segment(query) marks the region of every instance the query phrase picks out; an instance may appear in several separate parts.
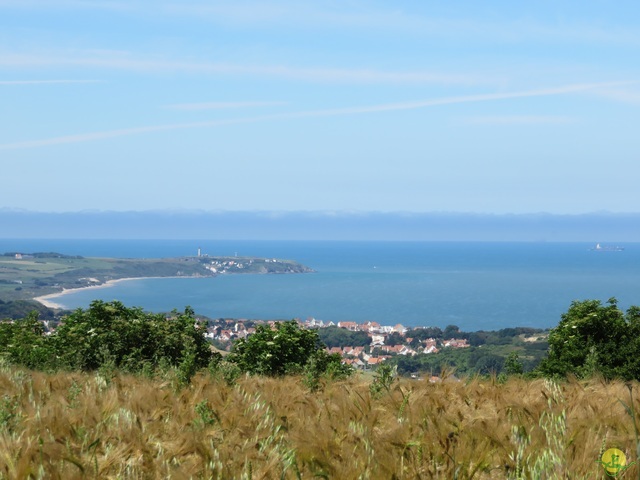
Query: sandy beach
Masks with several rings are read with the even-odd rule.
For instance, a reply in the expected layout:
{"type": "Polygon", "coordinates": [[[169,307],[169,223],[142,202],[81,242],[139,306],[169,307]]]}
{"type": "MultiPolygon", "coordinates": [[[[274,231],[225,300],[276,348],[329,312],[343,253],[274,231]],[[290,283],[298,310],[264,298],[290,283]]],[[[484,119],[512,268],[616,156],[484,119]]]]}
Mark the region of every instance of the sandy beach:
{"type": "Polygon", "coordinates": [[[162,277],[134,277],[109,280],[102,284],[70,289],[64,289],[60,292],[53,293],[33,298],[36,301],[42,304],[48,308],[57,309],[65,309],[64,306],[51,300],[59,298],[67,294],[81,290],[95,290],[110,287],[118,283],[133,280],[140,280],[154,278],[202,278],[199,276],[164,276],[162,277]]]}
{"type": "Polygon", "coordinates": [[[33,299],[48,308],[55,309],[65,309],[64,306],[51,300],[59,298],[69,293],[81,290],[91,290],[107,288],[124,281],[138,279],[140,278],[123,278],[121,279],[110,280],[102,284],[83,287],[72,289],[64,289],[60,292],[53,293],[33,298],[33,299]]]}

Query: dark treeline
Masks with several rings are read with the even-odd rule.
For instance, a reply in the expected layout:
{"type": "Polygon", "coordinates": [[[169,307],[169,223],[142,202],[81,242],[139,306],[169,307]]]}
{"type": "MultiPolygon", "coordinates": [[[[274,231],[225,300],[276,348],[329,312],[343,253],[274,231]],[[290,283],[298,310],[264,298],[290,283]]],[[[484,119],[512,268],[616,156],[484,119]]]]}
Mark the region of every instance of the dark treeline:
{"type": "Polygon", "coordinates": [[[304,375],[305,383],[313,389],[318,389],[322,378],[343,378],[351,374],[351,368],[341,364],[340,355],[329,355],[315,330],[303,329],[294,321],[276,323],[273,329],[267,324],[257,325],[256,332],[247,338],[236,341],[229,356],[225,359],[215,351],[205,337],[207,321],[199,321],[189,306],[182,312],[173,311],[169,314],[148,313],[139,308],[129,308],[117,301],[109,302],[93,301],[88,309],[77,309],[62,318],[54,332],[47,332],[36,310],[21,319],[0,321],[0,360],[9,364],[44,371],[97,371],[108,375],[115,371],[152,376],[173,371],[182,384],[187,384],[198,371],[206,368],[231,383],[241,374],[276,376],[295,374],[304,375]]]}
{"type": "Polygon", "coordinates": [[[29,300],[22,300],[6,301],[0,300],[0,319],[13,319],[15,320],[27,317],[30,313],[35,312],[41,320],[56,320],[62,313],[56,313],[54,310],[47,307],[38,302],[29,300]]]}
{"type": "Polygon", "coordinates": [[[335,326],[332,326],[318,329],[318,335],[321,341],[329,348],[336,347],[355,346],[367,346],[371,344],[371,339],[366,332],[355,332],[335,326]]]}

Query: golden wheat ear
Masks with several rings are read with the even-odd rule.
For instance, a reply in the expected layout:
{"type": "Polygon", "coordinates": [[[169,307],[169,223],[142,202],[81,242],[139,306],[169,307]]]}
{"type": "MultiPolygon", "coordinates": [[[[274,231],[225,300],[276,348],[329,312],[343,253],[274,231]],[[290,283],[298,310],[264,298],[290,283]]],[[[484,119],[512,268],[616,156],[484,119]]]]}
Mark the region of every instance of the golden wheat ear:
{"type": "Polygon", "coordinates": [[[513,377],[502,383],[477,377],[436,383],[404,379],[397,380],[384,395],[372,395],[369,378],[358,376],[340,382],[329,382],[320,390],[311,393],[301,377],[272,378],[240,377],[231,383],[204,373],[196,375],[189,386],[177,388],[169,376],[133,376],[116,373],[108,378],[94,373],[40,373],[5,366],[0,372],[0,478],[86,478],[288,478],[468,478],[479,479],[512,478],[603,478],[602,468],[597,462],[604,448],[619,447],[628,457],[627,479],[638,475],[634,426],[619,398],[630,404],[629,389],[624,383],[570,380],[559,385],[513,377]]]}

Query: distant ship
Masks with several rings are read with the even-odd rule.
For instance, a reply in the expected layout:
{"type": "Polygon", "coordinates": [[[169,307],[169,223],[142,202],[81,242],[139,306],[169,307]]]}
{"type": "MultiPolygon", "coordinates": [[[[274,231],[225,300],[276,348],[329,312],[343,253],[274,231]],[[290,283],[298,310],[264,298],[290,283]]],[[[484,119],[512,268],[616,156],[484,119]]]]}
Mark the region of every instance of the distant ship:
{"type": "Polygon", "coordinates": [[[598,242],[594,247],[589,250],[594,251],[624,251],[624,247],[616,246],[612,246],[602,245],[598,242]]]}

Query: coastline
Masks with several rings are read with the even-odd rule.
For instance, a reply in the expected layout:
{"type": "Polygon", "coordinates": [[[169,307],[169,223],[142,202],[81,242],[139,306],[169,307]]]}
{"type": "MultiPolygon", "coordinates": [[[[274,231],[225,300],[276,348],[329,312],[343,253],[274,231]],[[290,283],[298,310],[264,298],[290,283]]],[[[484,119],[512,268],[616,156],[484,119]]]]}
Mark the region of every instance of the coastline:
{"type": "Polygon", "coordinates": [[[85,290],[89,289],[93,290],[107,288],[124,281],[141,279],[147,277],[134,277],[130,278],[125,278],[109,280],[102,284],[69,289],[62,288],[62,291],[32,298],[33,300],[38,302],[48,308],[61,310],[67,308],[62,305],[50,300],[59,298],[67,294],[81,290],[85,290]]]}
{"type": "Polygon", "coordinates": [[[50,300],[56,299],[68,294],[82,290],[94,290],[107,288],[116,285],[117,283],[134,280],[144,280],[158,278],[158,279],[171,278],[207,278],[209,277],[199,276],[173,276],[151,277],[130,277],[108,280],[104,283],[100,284],[68,289],[63,288],[62,291],[36,297],[33,297],[33,300],[38,302],[48,308],[64,310],[67,307],[50,300]]]}

